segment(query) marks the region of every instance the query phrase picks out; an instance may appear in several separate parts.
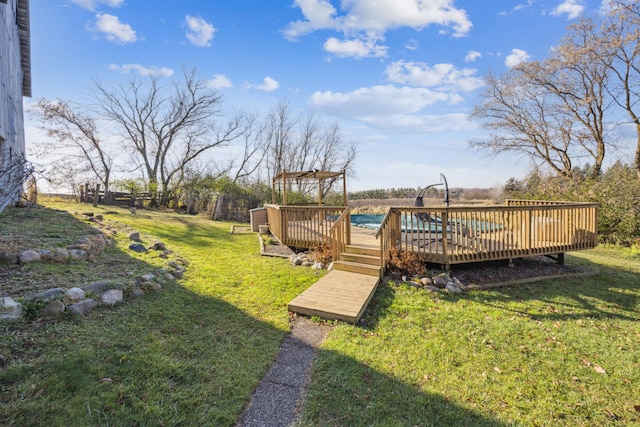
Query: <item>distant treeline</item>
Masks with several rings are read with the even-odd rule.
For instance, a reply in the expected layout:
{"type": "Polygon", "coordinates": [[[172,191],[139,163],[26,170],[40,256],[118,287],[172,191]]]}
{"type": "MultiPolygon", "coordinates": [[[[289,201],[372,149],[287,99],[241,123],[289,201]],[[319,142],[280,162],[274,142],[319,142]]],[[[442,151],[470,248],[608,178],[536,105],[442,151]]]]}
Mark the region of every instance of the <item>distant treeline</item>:
{"type": "MultiPolygon", "coordinates": [[[[376,189],[351,192],[348,193],[349,200],[376,199],[398,199],[415,198],[421,188],[391,188],[389,189],[376,189]]],[[[460,188],[450,188],[450,199],[481,200],[492,200],[496,198],[496,189],[486,188],[470,188],[466,189],[460,188]]],[[[424,196],[436,198],[443,195],[444,191],[443,187],[435,187],[428,190],[424,196]]]]}
{"type": "Polygon", "coordinates": [[[418,188],[392,188],[390,189],[375,189],[352,192],[347,193],[350,200],[369,199],[385,199],[408,198],[414,198],[419,190],[418,188]]]}

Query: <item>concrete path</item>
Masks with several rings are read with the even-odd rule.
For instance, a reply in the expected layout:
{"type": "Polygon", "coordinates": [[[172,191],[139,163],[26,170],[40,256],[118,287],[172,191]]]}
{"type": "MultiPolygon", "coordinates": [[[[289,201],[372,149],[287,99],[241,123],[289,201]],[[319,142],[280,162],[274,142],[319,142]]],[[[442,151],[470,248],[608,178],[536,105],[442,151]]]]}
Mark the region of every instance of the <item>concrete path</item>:
{"type": "Polygon", "coordinates": [[[292,323],[292,330],[285,339],[275,362],[252,395],[250,403],[238,423],[239,427],[289,426],[293,424],[303,401],[305,389],[308,382],[310,370],[318,348],[325,338],[329,327],[313,322],[306,318],[296,318],[292,323]]]}

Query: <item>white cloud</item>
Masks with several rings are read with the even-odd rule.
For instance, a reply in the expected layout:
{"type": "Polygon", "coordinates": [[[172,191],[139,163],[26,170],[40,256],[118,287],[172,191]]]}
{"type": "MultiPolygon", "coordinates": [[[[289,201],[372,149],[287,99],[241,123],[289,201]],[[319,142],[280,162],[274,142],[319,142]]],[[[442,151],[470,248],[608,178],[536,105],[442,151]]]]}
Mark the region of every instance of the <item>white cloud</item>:
{"type": "Polygon", "coordinates": [[[69,0],[73,3],[83,8],[91,11],[95,11],[98,5],[103,4],[109,7],[114,7],[112,8],[120,7],[124,2],[124,0],[69,0]]]}
{"type": "Polygon", "coordinates": [[[404,47],[408,50],[414,51],[418,49],[418,41],[414,39],[411,39],[406,43],[404,47]]]}
{"type": "Polygon", "coordinates": [[[470,122],[465,114],[424,115],[420,115],[396,114],[397,115],[383,116],[365,120],[365,123],[370,127],[375,129],[409,133],[413,133],[458,131],[474,129],[478,126],[470,122]]]}
{"type": "Polygon", "coordinates": [[[271,92],[274,91],[279,88],[279,84],[276,80],[272,78],[267,76],[268,77],[265,77],[262,84],[257,85],[247,84],[246,87],[267,92],[271,92]]]}
{"type": "Polygon", "coordinates": [[[225,75],[221,74],[215,74],[213,78],[213,79],[207,81],[207,87],[214,89],[231,88],[233,85],[230,79],[228,79],[225,75]]]}
{"type": "Polygon", "coordinates": [[[523,62],[529,61],[532,57],[524,50],[514,48],[511,53],[505,59],[505,64],[509,69],[523,62]]]}
{"type": "Polygon", "coordinates": [[[132,72],[136,72],[142,76],[150,76],[169,77],[174,74],[174,70],[164,67],[159,68],[154,66],[150,67],[146,67],[140,64],[124,64],[120,65],[116,64],[110,64],[109,68],[114,71],[120,72],[124,74],[128,74],[132,72]]]}
{"type": "Polygon", "coordinates": [[[122,23],[117,16],[98,13],[96,17],[95,31],[104,33],[107,40],[123,44],[134,42],[137,40],[136,32],[132,29],[130,25],[122,23]]]}
{"type": "Polygon", "coordinates": [[[568,20],[577,18],[581,15],[585,8],[582,0],[565,0],[555,8],[550,14],[558,16],[566,13],[568,20]]]}
{"type": "Polygon", "coordinates": [[[331,36],[325,43],[323,47],[328,52],[340,57],[353,57],[357,58],[374,57],[381,57],[386,56],[387,50],[386,46],[377,45],[375,40],[349,40],[341,41],[331,36]]]}
{"type": "Polygon", "coordinates": [[[388,80],[395,83],[406,84],[416,86],[436,88],[439,90],[469,92],[484,86],[484,81],[480,78],[476,77],[477,70],[468,68],[458,69],[452,64],[445,63],[437,64],[431,67],[427,64],[419,62],[407,62],[400,60],[390,64],[385,71],[387,75],[388,80]]]}
{"type": "Polygon", "coordinates": [[[325,44],[325,49],[341,56],[350,56],[363,57],[363,50],[368,47],[369,51],[364,56],[382,56],[381,51],[387,52],[385,46],[376,46],[377,41],[383,39],[386,32],[391,29],[405,27],[413,28],[419,31],[430,25],[439,25],[453,32],[453,36],[458,37],[465,36],[473,26],[465,10],[454,7],[454,0],[433,0],[429,1],[419,0],[350,0],[340,2],[343,10],[339,11],[327,0],[295,0],[293,4],[301,9],[304,19],[292,22],[283,31],[285,37],[290,40],[295,40],[300,37],[318,30],[333,30],[343,33],[346,39],[342,42],[332,36],[325,44]]]}
{"type": "Polygon", "coordinates": [[[438,102],[456,101],[448,94],[423,88],[398,87],[391,85],[381,85],[377,86],[361,88],[351,92],[344,93],[327,91],[313,93],[308,103],[314,108],[336,116],[364,121],[375,120],[388,116],[398,114],[412,114],[438,102]]]}
{"type": "Polygon", "coordinates": [[[456,8],[453,0],[424,1],[420,0],[352,0],[340,2],[345,10],[343,16],[338,16],[338,11],[326,0],[295,0],[294,4],[300,8],[306,20],[301,20],[290,23],[284,34],[289,38],[294,39],[314,31],[322,29],[332,29],[342,31],[346,33],[355,31],[372,32],[381,34],[392,28],[409,27],[419,30],[433,24],[453,28],[455,36],[465,36],[473,25],[468,18],[465,10],[456,8]]]}
{"type": "Polygon", "coordinates": [[[481,53],[476,51],[471,50],[469,51],[468,51],[464,59],[466,63],[467,62],[473,62],[478,59],[483,57],[481,53]]]}
{"type": "Polygon", "coordinates": [[[186,36],[188,40],[198,47],[209,47],[214,36],[216,29],[213,25],[205,21],[204,19],[187,15],[186,18],[186,22],[188,29],[186,36]]]}

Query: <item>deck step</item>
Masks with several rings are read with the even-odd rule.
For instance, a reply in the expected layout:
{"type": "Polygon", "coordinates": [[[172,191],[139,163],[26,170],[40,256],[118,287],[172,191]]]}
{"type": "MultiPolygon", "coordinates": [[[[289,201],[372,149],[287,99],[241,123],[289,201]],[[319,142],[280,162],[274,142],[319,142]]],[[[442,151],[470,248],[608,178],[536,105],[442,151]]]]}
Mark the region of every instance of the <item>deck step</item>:
{"type": "Polygon", "coordinates": [[[378,278],[360,274],[336,270],[332,270],[317,282],[295,298],[288,305],[289,311],[310,316],[317,316],[327,319],[341,320],[352,323],[357,323],[373,297],[377,286],[379,282],[378,278]]]}
{"type": "Polygon", "coordinates": [[[367,255],[360,254],[343,252],[339,255],[338,259],[342,261],[346,261],[363,264],[378,266],[381,264],[379,256],[367,255]]]}
{"type": "Polygon", "coordinates": [[[370,276],[381,277],[381,269],[379,265],[373,265],[347,261],[342,260],[334,261],[334,269],[344,271],[366,275],[370,276]]]}
{"type": "Polygon", "coordinates": [[[358,254],[381,257],[380,256],[380,249],[354,245],[346,245],[345,248],[345,253],[358,254]]]}

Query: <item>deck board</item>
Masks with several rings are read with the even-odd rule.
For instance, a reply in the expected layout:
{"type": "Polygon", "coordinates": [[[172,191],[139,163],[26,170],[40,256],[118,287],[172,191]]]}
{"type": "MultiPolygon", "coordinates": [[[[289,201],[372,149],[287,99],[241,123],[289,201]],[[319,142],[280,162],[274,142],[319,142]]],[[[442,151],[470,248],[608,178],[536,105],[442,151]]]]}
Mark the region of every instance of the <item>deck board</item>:
{"type": "Polygon", "coordinates": [[[291,301],[288,306],[289,311],[310,316],[317,316],[327,319],[340,320],[352,323],[357,323],[374,294],[379,281],[378,277],[337,270],[333,270],[291,301]]]}

